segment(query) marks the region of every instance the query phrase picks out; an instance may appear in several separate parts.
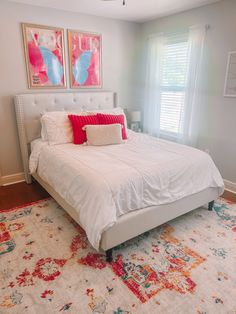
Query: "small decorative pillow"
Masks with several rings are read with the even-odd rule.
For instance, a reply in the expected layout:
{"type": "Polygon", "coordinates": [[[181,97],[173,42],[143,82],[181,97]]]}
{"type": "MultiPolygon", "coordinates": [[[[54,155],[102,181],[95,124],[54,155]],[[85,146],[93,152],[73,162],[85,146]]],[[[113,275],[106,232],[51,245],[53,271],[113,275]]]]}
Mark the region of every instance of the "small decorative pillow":
{"type": "Polygon", "coordinates": [[[105,145],[120,144],[123,142],[122,137],[122,128],[121,124],[111,124],[107,125],[87,125],[82,128],[86,131],[87,141],[88,145],[100,146],[105,145]]]}
{"type": "Polygon", "coordinates": [[[50,145],[69,143],[73,142],[73,134],[71,124],[68,118],[68,114],[85,114],[87,113],[77,112],[56,111],[54,112],[47,112],[41,116],[41,137],[43,141],[47,141],[50,145]]]}
{"type": "Polygon", "coordinates": [[[116,124],[118,123],[122,125],[122,136],[123,140],[127,139],[126,127],[125,126],[124,115],[122,114],[118,115],[104,114],[100,114],[98,113],[97,115],[99,123],[100,124],[116,124]]]}
{"type": "Polygon", "coordinates": [[[73,131],[73,143],[76,144],[82,144],[87,141],[86,134],[86,133],[83,129],[84,126],[87,125],[94,125],[99,124],[99,122],[97,116],[98,115],[81,116],[83,115],[68,115],[68,117],[71,123],[73,131]]]}

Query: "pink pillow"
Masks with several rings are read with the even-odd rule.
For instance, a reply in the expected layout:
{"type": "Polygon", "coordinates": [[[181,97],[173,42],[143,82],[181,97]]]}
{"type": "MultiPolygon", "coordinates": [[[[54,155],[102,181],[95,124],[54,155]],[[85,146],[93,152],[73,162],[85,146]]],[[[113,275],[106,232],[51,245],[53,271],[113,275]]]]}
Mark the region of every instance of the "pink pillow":
{"type": "Polygon", "coordinates": [[[122,126],[122,138],[123,140],[127,139],[127,135],[125,125],[124,115],[123,114],[119,115],[103,114],[98,113],[97,116],[100,125],[101,124],[121,124],[122,126]]]}
{"type": "Polygon", "coordinates": [[[73,140],[74,144],[82,144],[87,141],[86,134],[86,133],[83,129],[84,126],[87,125],[95,125],[99,124],[99,122],[97,116],[97,115],[84,116],[76,115],[68,115],[68,117],[71,123],[73,132],[73,140]]]}

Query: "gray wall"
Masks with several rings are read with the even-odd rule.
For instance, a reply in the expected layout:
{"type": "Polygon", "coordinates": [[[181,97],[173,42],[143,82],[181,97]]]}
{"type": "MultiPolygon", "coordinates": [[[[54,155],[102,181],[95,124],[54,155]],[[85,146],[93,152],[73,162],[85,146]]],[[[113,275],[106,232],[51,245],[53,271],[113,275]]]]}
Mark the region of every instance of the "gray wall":
{"type": "Polygon", "coordinates": [[[0,173],[5,176],[21,172],[22,168],[17,134],[15,117],[12,96],[17,93],[34,92],[35,90],[28,90],[27,83],[23,49],[20,23],[23,22],[54,26],[88,31],[102,33],[102,41],[103,89],[117,92],[118,96],[118,104],[125,108],[130,107],[133,102],[134,88],[134,73],[137,37],[140,25],[132,23],[67,12],[19,4],[11,3],[1,0],[0,5],[0,41],[1,45],[0,50],[0,173]]]}
{"type": "MultiPolygon", "coordinates": [[[[225,0],[218,3],[187,11],[183,13],[152,21],[142,24],[141,36],[142,46],[142,51],[141,56],[143,57],[145,49],[145,42],[149,34],[165,31],[170,31],[192,25],[201,24],[210,24],[210,28],[208,32],[206,42],[205,65],[204,82],[205,86],[204,90],[205,92],[204,109],[202,113],[202,120],[200,133],[199,146],[202,149],[208,149],[216,164],[219,168],[224,179],[236,182],[236,98],[227,98],[223,97],[224,82],[228,55],[229,51],[236,50],[236,0],[225,0]]],[[[136,103],[140,108],[143,101],[143,92],[144,64],[144,59],[142,58],[139,77],[141,78],[137,91],[139,92],[136,103]]]]}

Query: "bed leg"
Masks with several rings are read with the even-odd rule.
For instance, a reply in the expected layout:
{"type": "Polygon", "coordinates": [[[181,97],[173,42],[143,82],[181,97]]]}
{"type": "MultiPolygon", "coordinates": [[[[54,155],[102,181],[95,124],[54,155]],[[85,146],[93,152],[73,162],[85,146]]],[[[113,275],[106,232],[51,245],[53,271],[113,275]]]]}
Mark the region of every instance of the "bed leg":
{"type": "Polygon", "coordinates": [[[106,251],[106,260],[109,264],[110,263],[113,261],[112,250],[113,249],[110,249],[106,251]]]}
{"type": "Polygon", "coordinates": [[[208,210],[211,211],[212,211],[212,210],[214,206],[214,201],[212,201],[208,203],[208,210]]]}

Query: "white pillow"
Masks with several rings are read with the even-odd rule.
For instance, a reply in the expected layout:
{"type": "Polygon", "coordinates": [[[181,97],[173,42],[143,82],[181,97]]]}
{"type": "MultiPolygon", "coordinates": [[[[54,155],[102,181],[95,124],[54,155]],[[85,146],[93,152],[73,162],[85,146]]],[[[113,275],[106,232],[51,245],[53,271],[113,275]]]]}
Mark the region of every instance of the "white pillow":
{"type": "Polygon", "coordinates": [[[69,113],[70,114],[75,114],[86,115],[86,113],[84,112],[73,112],[61,111],[58,111],[54,112],[48,112],[44,114],[41,118],[41,138],[45,141],[49,141],[47,142],[51,145],[61,144],[74,142],[73,141],[73,134],[71,124],[68,118],[69,113]]]}
{"type": "MultiPolygon", "coordinates": [[[[73,142],[73,133],[70,121],[69,122],[68,116],[69,114],[88,115],[93,115],[97,113],[112,114],[124,114],[125,115],[123,109],[119,107],[116,108],[96,110],[84,112],[73,110],[73,112],[63,111],[59,111],[47,112],[42,115],[41,120],[41,136],[42,140],[47,141],[51,145],[64,144],[73,142]]],[[[127,122],[125,116],[125,126],[127,130],[127,122]]]]}
{"type": "Polygon", "coordinates": [[[121,124],[112,124],[108,125],[87,125],[83,128],[86,132],[87,140],[87,144],[90,145],[98,146],[116,144],[120,144],[123,142],[122,137],[122,128],[121,124]]]}

